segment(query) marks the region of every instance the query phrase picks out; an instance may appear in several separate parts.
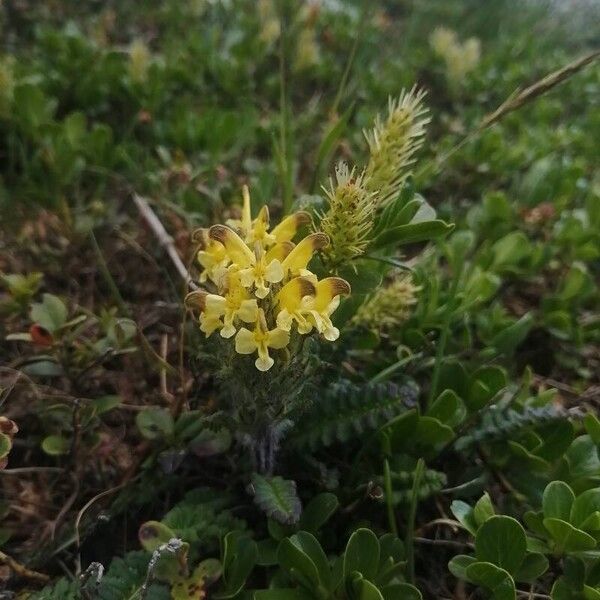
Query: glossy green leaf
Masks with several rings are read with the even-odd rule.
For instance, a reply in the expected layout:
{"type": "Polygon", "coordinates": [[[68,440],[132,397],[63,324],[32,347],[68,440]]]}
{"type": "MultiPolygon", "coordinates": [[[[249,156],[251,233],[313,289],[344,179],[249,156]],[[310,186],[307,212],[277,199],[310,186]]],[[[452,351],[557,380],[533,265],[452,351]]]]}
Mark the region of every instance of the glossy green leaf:
{"type": "Polygon", "coordinates": [[[475,550],[478,561],[491,563],[513,574],[519,569],[525,557],[526,551],[526,536],[523,527],[514,519],[507,516],[502,515],[489,518],[478,530],[475,539],[475,550]]]}
{"type": "Polygon", "coordinates": [[[582,528],[584,523],[595,513],[600,511],[600,488],[594,488],[585,491],[574,500],[569,516],[565,519],[571,522],[575,527],[582,528]]]}
{"type": "Polygon", "coordinates": [[[468,580],[466,571],[468,567],[477,562],[477,560],[475,557],[467,555],[458,555],[453,557],[448,564],[449,571],[457,578],[463,580],[468,580]]]}
{"type": "Polygon", "coordinates": [[[546,486],[543,495],[542,507],[545,518],[552,518],[561,519],[566,521],[570,520],[571,509],[575,500],[575,495],[570,487],[565,482],[559,481],[554,481],[546,486]]]}
{"type": "Polygon", "coordinates": [[[357,571],[361,573],[364,577],[371,580],[375,579],[379,565],[380,549],[379,541],[373,532],[368,529],[362,528],[355,531],[351,536],[347,544],[344,555],[343,571],[344,577],[348,577],[352,572],[357,571]]]}
{"type": "Polygon", "coordinates": [[[384,600],[422,600],[422,594],[416,587],[408,583],[398,583],[380,588],[380,590],[384,600]]]}
{"type": "Polygon", "coordinates": [[[475,536],[478,528],[478,524],[475,519],[473,508],[468,504],[460,500],[456,500],[452,502],[450,509],[459,522],[462,524],[465,529],[475,536]]]}
{"type": "Polygon", "coordinates": [[[308,591],[317,590],[321,584],[318,570],[312,559],[300,548],[288,538],[280,542],[277,554],[278,563],[291,579],[297,582],[308,591]]]}
{"type": "Polygon", "coordinates": [[[522,563],[515,575],[514,579],[519,582],[532,583],[544,574],[547,570],[549,566],[548,560],[542,553],[528,553],[522,563]]]}
{"type": "Polygon", "coordinates": [[[476,522],[478,526],[482,525],[487,520],[495,515],[495,510],[489,494],[486,492],[478,501],[475,505],[473,509],[473,515],[476,522]]]}
{"type": "Polygon", "coordinates": [[[440,220],[435,220],[398,226],[387,230],[380,234],[372,243],[372,248],[383,248],[387,246],[397,246],[430,240],[445,236],[453,230],[454,226],[440,220]]]}
{"type": "Polygon", "coordinates": [[[545,527],[553,538],[558,553],[567,552],[576,552],[592,550],[596,547],[596,540],[588,534],[576,528],[568,522],[555,518],[545,518],[543,522],[545,527]]]}
{"type": "Polygon", "coordinates": [[[225,591],[214,595],[214,599],[227,599],[235,597],[242,589],[247,579],[253,570],[258,558],[258,551],[256,542],[245,535],[236,535],[232,531],[225,536],[224,543],[223,570],[223,577],[225,584],[225,591]]]}
{"type": "Polygon", "coordinates": [[[495,600],[516,600],[516,590],[514,581],[508,572],[494,564],[486,562],[477,562],[467,567],[466,572],[468,580],[489,590],[495,600]]]}
{"type": "Polygon", "coordinates": [[[463,421],[467,413],[464,403],[453,390],[446,389],[436,398],[427,412],[427,416],[432,417],[451,428],[455,427],[463,421]]]}
{"type": "Polygon", "coordinates": [[[339,507],[339,502],[335,494],[326,492],[317,495],[311,499],[304,509],[300,518],[298,525],[299,529],[315,533],[326,523],[339,507]]]}

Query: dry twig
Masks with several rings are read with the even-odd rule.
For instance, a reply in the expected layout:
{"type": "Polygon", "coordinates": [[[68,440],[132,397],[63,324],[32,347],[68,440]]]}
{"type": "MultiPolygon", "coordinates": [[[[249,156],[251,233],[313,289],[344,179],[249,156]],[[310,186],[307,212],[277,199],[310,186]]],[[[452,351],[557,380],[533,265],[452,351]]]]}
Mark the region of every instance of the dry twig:
{"type": "Polygon", "coordinates": [[[50,577],[42,573],[29,569],[8,555],[1,551],[0,552],[0,562],[9,566],[15,573],[17,575],[24,578],[36,581],[40,583],[47,583],[50,581],[50,577]]]}
{"type": "Polygon", "coordinates": [[[168,233],[156,214],[150,206],[147,200],[138,194],[133,194],[133,199],[140,213],[156,237],[159,243],[164,249],[171,260],[177,271],[184,280],[189,288],[193,289],[197,289],[196,285],[192,280],[189,273],[179,255],[175,246],[173,238],[168,233]]]}

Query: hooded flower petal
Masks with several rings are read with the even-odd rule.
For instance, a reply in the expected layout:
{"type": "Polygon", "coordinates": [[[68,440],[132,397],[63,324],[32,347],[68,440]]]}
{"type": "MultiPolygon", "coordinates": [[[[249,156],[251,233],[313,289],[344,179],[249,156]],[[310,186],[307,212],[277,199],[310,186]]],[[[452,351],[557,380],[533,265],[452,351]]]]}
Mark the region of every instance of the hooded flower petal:
{"type": "Polygon", "coordinates": [[[292,242],[284,241],[285,242],[278,243],[271,247],[266,253],[266,257],[267,261],[275,259],[282,261],[288,256],[295,246],[292,242]]]}
{"type": "Polygon", "coordinates": [[[285,272],[289,272],[293,275],[304,274],[311,259],[316,251],[325,247],[329,244],[329,238],[323,233],[318,232],[309,235],[299,242],[284,260],[282,264],[285,272]]]}
{"type": "Polygon", "coordinates": [[[312,327],[303,314],[308,307],[311,297],[315,295],[316,291],[314,284],[307,277],[297,277],[288,282],[280,291],[277,296],[277,301],[279,309],[279,313],[277,317],[277,325],[281,330],[289,331],[294,320],[298,323],[298,329],[300,333],[307,333],[312,327]]]}
{"type": "Polygon", "coordinates": [[[329,277],[318,282],[316,286],[316,294],[308,312],[318,332],[322,334],[328,341],[335,341],[339,336],[339,330],[333,324],[330,317],[340,304],[340,296],[350,294],[351,288],[346,280],[336,277],[329,277]]]}
{"type": "Polygon", "coordinates": [[[286,217],[273,229],[271,233],[277,243],[287,242],[292,240],[301,226],[311,222],[310,214],[304,211],[300,211],[286,217]]]}
{"type": "Polygon", "coordinates": [[[215,225],[210,228],[209,233],[210,238],[219,242],[223,245],[230,260],[240,268],[244,268],[249,267],[254,264],[255,260],[254,254],[244,241],[229,227],[222,225],[215,225]]]}
{"type": "Polygon", "coordinates": [[[198,242],[200,246],[197,256],[197,260],[203,269],[200,275],[200,283],[206,282],[209,278],[214,281],[218,280],[226,268],[230,261],[225,248],[222,244],[210,238],[208,229],[200,229],[193,232],[192,240],[198,242]]]}

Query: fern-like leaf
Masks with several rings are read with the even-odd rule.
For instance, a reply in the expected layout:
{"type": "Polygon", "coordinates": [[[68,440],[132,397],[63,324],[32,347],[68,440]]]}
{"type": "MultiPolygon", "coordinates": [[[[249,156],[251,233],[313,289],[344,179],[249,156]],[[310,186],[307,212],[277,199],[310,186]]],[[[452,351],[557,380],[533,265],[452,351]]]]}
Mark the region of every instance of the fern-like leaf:
{"type": "Polygon", "coordinates": [[[270,517],[283,524],[293,524],[298,522],[301,512],[301,503],[296,490],[296,483],[290,480],[286,480],[279,476],[268,478],[258,474],[254,474],[252,478],[252,487],[255,503],[270,517]]]}
{"type": "Polygon", "coordinates": [[[177,537],[205,552],[218,548],[219,540],[229,531],[246,529],[246,523],[242,520],[235,518],[226,507],[231,504],[231,498],[225,493],[218,493],[208,488],[199,488],[190,492],[164,516],[161,522],[172,530],[177,537]]]}
{"type": "Polygon", "coordinates": [[[315,450],[320,447],[326,447],[338,442],[345,442],[367,431],[377,429],[396,416],[415,406],[418,392],[415,387],[407,385],[398,385],[390,382],[386,383],[370,384],[360,386],[346,380],[342,380],[329,388],[309,409],[300,419],[296,428],[297,432],[290,441],[295,448],[315,450]]]}
{"type": "Polygon", "coordinates": [[[561,421],[567,418],[583,418],[583,413],[578,409],[566,409],[560,406],[553,404],[539,407],[526,407],[520,411],[510,408],[502,408],[494,405],[484,411],[478,423],[469,431],[458,439],[455,444],[455,449],[459,451],[465,450],[477,443],[497,441],[512,438],[516,434],[528,428],[544,426],[557,421],[561,421]]]}

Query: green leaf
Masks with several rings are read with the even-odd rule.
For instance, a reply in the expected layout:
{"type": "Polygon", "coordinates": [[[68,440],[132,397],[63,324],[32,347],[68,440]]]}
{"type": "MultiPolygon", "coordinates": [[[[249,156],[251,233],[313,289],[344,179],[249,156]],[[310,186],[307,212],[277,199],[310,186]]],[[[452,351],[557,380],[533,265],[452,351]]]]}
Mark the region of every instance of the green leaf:
{"type": "Polygon", "coordinates": [[[396,246],[425,241],[445,236],[453,230],[454,226],[441,220],[435,220],[403,225],[389,229],[380,234],[372,243],[371,247],[377,249],[392,245],[396,246]]]}
{"type": "Polygon", "coordinates": [[[600,421],[593,413],[587,413],[584,418],[584,425],[587,432],[593,441],[596,445],[600,445],[600,421]]]}
{"type": "Polygon", "coordinates": [[[384,431],[389,432],[389,440],[392,451],[399,451],[405,448],[410,437],[413,436],[419,421],[419,416],[416,409],[411,409],[396,417],[387,423],[383,429],[384,431]]]}
{"type": "Polygon", "coordinates": [[[384,600],[422,600],[422,594],[416,587],[408,583],[398,583],[383,587],[380,590],[384,600]]]}
{"type": "Polygon", "coordinates": [[[597,477],[600,472],[600,460],[598,456],[598,449],[589,435],[581,435],[574,440],[566,453],[565,458],[569,467],[569,471],[572,478],[597,477]]]}
{"type": "MultiPolygon", "coordinates": [[[[221,563],[215,559],[206,559],[199,563],[189,578],[178,581],[171,587],[171,600],[191,600],[202,597],[200,594],[205,593],[206,587],[221,577],[222,568],[221,563]]],[[[215,595],[214,597],[224,597],[215,595]]]]}
{"type": "Polygon", "coordinates": [[[573,441],[575,433],[573,424],[567,419],[550,424],[542,428],[538,433],[543,438],[543,443],[540,447],[535,449],[535,454],[547,461],[553,461],[558,459],[563,456],[573,441]]]}
{"type": "Polygon", "coordinates": [[[288,589],[279,588],[275,589],[255,591],[253,597],[254,600],[314,600],[314,596],[299,589],[288,589]]]}
{"type": "Polygon", "coordinates": [[[494,256],[493,267],[499,271],[513,271],[526,259],[532,255],[532,245],[530,241],[524,233],[520,231],[514,231],[501,238],[494,243],[492,250],[494,256]]]}
{"type": "Polygon", "coordinates": [[[587,490],[577,497],[573,503],[570,514],[566,519],[576,527],[583,529],[583,524],[595,513],[600,511],[600,488],[595,488],[587,490]]]}
{"type": "Polygon", "coordinates": [[[487,520],[495,515],[495,511],[490,497],[488,493],[486,492],[475,505],[473,509],[473,515],[478,526],[482,525],[487,520]]]}
{"type": "Polygon", "coordinates": [[[594,538],[565,521],[555,518],[545,518],[543,522],[544,526],[552,537],[556,545],[556,549],[557,553],[568,552],[577,552],[589,550],[593,550],[596,546],[596,542],[594,538]]]}
{"type": "Polygon", "coordinates": [[[450,510],[467,531],[468,531],[474,536],[477,534],[478,524],[475,519],[473,508],[468,504],[460,500],[456,500],[451,503],[450,510]]]}
{"type": "Polygon", "coordinates": [[[158,521],[149,521],[142,524],[138,532],[138,538],[143,548],[147,551],[152,553],[161,545],[168,542],[172,539],[177,537],[176,533],[170,528],[164,524],[158,521]]]}
{"type": "Polygon", "coordinates": [[[534,512],[536,511],[526,511],[523,516],[523,519],[528,528],[539,535],[545,537],[547,533],[543,525],[543,520],[544,516],[542,511],[534,512]]]}
{"type": "Polygon", "coordinates": [[[56,456],[66,454],[70,450],[71,443],[68,439],[60,435],[50,435],[45,438],[42,442],[42,448],[45,453],[49,455],[56,456]]]}
{"type": "Polygon", "coordinates": [[[329,562],[321,546],[316,538],[310,532],[300,531],[289,538],[292,543],[309,557],[317,569],[321,586],[328,590],[331,590],[331,571],[329,562]]]}
{"type": "Polygon", "coordinates": [[[352,582],[352,586],[357,600],[385,600],[381,593],[375,585],[366,579],[360,578],[352,582]]]}
{"type": "Polygon", "coordinates": [[[471,376],[471,381],[469,393],[466,399],[466,404],[471,411],[475,411],[480,409],[484,406],[500,391],[506,387],[507,383],[507,378],[504,369],[494,366],[488,366],[477,369],[471,376]]]}
{"type": "Polygon", "coordinates": [[[98,398],[92,401],[92,405],[94,408],[94,414],[98,416],[111,410],[115,408],[121,404],[121,400],[120,396],[116,395],[107,395],[98,398]]]}
{"type": "Polygon", "coordinates": [[[7,435],[3,433],[0,433],[0,459],[5,458],[9,453],[12,447],[12,438],[7,435]]]}
{"type": "Polygon", "coordinates": [[[44,293],[42,303],[36,303],[32,304],[30,314],[31,320],[38,324],[47,330],[52,334],[65,324],[68,315],[66,306],[58,297],[52,294],[44,293]]]}
{"type": "Polygon", "coordinates": [[[548,560],[542,553],[528,553],[525,558],[519,569],[515,575],[515,580],[521,582],[532,583],[547,571],[549,564],[548,560]]]}
{"type": "Polygon", "coordinates": [[[448,567],[451,573],[457,578],[463,580],[468,580],[466,572],[467,568],[478,561],[475,557],[467,555],[458,555],[453,557],[448,564],[448,567]]]}
{"type": "Polygon", "coordinates": [[[226,452],[231,447],[232,439],[231,432],[226,427],[215,431],[206,428],[199,433],[188,443],[191,450],[196,456],[203,457],[215,456],[226,452]]]}
{"type": "Polygon", "coordinates": [[[298,522],[302,508],[300,500],[297,495],[295,482],[290,480],[286,480],[279,476],[268,478],[256,473],[252,476],[252,486],[254,493],[254,501],[268,516],[283,524],[293,524],[298,522]]]}
{"type": "Polygon", "coordinates": [[[507,516],[502,515],[490,517],[478,530],[475,540],[475,550],[478,561],[491,563],[513,574],[518,570],[524,559],[526,552],[526,536],[523,527],[514,519],[507,516]]]}
{"type": "Polygon", "coordinates": [[[146,438],[152,440],[161,438],[165,438],[173,434],[174,426],[174,421],[172,415],[167,409],[161,408],[148,408],[138,413],[136,417],[136,423],[141,434],[146,438]]]}
{"type": "Polygon", "coordinates": [[[53,359],[49,360],[42,359],[44,360],[37,360],[26,365],[22,369],[24,373],[30,376],[45,377],[55,377],[62,376],[64,373],[62,366],[53,359]]]}
{"type": "Polygon", "coordinates": [[[431,448],[436,449],[448,443],[454,439],[455,435],[453,430],[448,426],[444,424],[437,419],[428,416],[424,416],[419,418],[416,431],[416,439],[419,447],[431,448]]]}
{"type": "Polygon", "coordinates": [[[571,508],[575,500],[575,495],[569,485],[561,481],[554,481],[546,486],[543,494],[542,507],[545,518],[552,518],[561,519],[568,522],[570,519],[571,508]]]}
{"type": "Polygon", "coordinates": [[[477,562],[467,567],[466,572],[468,580],[489,590],[492,594],[494,600],[516,600],[516,591],[514,581],[508,572],[492,563],[484,562],[477,562]]]}
{"type": "Polygon", "coordinates": [[[223,556],[223,578],[225,582],[225,591],[214,595],[214,599],[226,599],[235,597],[242,589],[247,579],[254,568],[258,557],[258,551],[256,542],[244,534],[239,534],[235,532],[229,532],[225,537],[223,543],[224,547],[223,556]]]}
{"type": "Polygon", "coordinates": [[[380,553],[380,547],[378,539],[372,531],[366,528],[356,529],[350,538],[347,544],[344,555],[343,572],[346,579],[352,572],[356,571],[362,574],[366,578],[371,580],[375,579],[378,569],[380,553]]]}
{"type": "Polygon", "coordinates": [[[320,583],[319,572],[314,562],[298,545],[294,544],[291,538],[286,538],[280,542],[277,554],[278,563],[291,579],[297,582],[311,592],[318,590],[320,583]]]}
{"type": "Polygon", "coordinates": [[[586,600],[600,600],[600,590],[598,589],[593,588],[587,585],[584,585],[583,590],[583,595],[585,599],[586,600]]]}
{"type": "Polygon", "coordinates": [[[340,505],[336,495],[328,492],[319,494],[311,499],[304,509],[300,518],[298,525],[299,529],[315,533],[327,522],[340,505]]]}
{"type": "Polygon", "coordinates": [[[494,336],[489,344],[500,353],[511,354],[517,346],[523,342],[534,325],[534,317],[532,313],[528,312],[520,318],[494,336]]]}
{"type": "Polygon", "coordinates": [[[467,413],[464,403],[453,390],[446,389],[435,399],[426,415],[435,418],[444,424],[451,428],[455,427],[463,421],[467,413]]]}

